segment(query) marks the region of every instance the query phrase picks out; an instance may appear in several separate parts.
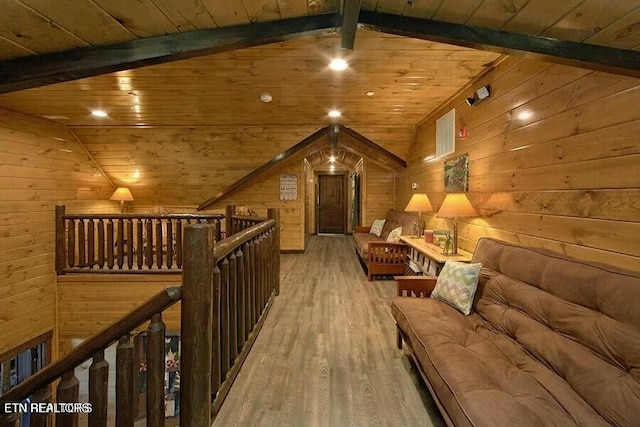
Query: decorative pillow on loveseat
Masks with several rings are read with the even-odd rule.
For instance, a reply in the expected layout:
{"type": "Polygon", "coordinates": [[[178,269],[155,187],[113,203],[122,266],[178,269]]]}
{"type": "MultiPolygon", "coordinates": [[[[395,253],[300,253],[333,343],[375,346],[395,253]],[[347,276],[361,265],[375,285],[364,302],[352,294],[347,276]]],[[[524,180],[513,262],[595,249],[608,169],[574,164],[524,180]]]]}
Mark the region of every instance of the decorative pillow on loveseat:
{"type": "Polygon", "coordinates": [[[398,227],[393,229],[389,234],[386,240],[388,242],[395,243],[399,243],[400,241],[400,237],[402,234],[402,225],[398,227]]]}
{"type": "Polygon", "coordinates": [[[375,236],[380,237],[383,228],[386,220],[384,219],[377,219],[375,220],[374,220],[370,230],[369,233],[372,234],[377,235],[375,236]]]}
{"type": "Polygon", "coordinates": [[[431,297],[442,301],[452,306],[466,315],[470,314],[471,308],[477,287],[482,264],[478,263],[470,264],[447,260],[437,279],[436,285],[431,295],[431,297]]]}

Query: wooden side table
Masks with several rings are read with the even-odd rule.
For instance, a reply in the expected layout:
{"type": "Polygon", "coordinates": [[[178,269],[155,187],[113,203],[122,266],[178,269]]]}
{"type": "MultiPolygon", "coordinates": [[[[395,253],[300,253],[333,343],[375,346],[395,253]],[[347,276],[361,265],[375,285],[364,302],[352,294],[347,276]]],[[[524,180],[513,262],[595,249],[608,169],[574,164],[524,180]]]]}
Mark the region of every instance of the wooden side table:
{"type": "Polygon", "coordinates": [[[472,254],[468,252],[458,249],[458,254],[454,255],[444,255],[441,248],[431,243],[426,243],[423,237],[416,238],[408,236],[400,236],[401,241],[409,247],[408,260],[413,262],[425,275],[430,275],[430,270],[432,266],[435,271],[435,275],[439,275],[440,271],[447,260],[452,260],[462,262],[470,262],[472,258],[472,254]]]}

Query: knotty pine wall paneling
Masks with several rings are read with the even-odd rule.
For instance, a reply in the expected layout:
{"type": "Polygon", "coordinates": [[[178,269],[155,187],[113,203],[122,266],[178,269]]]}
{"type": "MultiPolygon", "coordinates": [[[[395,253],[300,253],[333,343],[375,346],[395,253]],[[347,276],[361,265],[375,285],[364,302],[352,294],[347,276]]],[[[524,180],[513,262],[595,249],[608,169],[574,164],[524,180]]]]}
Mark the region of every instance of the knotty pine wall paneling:
{"type": "Polygon", "coordinates": [[[361,209],[362,221],[362,225],[371,225],[374,219],[380,219],[385,218],[389,209],[393,209],[395,204],[395,176],[393,171],[389,171],[364,158],[361,183],[361,196],[362,204],[361,209]]]}
{"type": "MultiPolygon", "coordinates": [[[[455,106],[457,127],[467,126],[469,136],[464,140],[457,139],[455,153],[446,158],[453,158],[468,153],[470,161],[470,200],[480,213],[478,218],[460,220],[460,247],[471,252],[480,237],[489,236],[530,246],[543,247],[582,259],[605,263],[640,271],[640,144],[640,108],[640,80],[581,69],[535,61],[509,58],[488,73],[476,84],[419,124],[408,158],[408,169],[397,175],[398,197],[396,207],[401,208],[410,198],[410,182],[417,182],[425,189],[437,211],[446,195],[443,191],[443,159],[428,160],[435,152],[435,120],[455,106]],[[464,100],[485,83],[491,85],[492,96],[472,108],[464,100]]],[[[428,228],[451,228],[451,224],[430,214],[428,228]]]]}
{"type": "Polygon", "coordinates": [[[0,110],[0,306],[0,354],[48,331],[54,329],[56,304],[56,281],[54,261],[55,241],[55,204],[65,204],[68,212],[109,212],[117,209],[113,202],[108,201],[113,189],[91,161],[74,138],[64,127],[52,122],[25,116],[6,110],[0,110]]]}

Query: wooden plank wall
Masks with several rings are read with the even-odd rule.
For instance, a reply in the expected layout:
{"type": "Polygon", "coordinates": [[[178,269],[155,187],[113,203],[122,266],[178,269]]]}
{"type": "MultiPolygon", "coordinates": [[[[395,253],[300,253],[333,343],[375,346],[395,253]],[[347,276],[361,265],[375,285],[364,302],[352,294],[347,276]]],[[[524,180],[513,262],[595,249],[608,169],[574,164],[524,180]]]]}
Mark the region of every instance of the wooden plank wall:
{"type": "MultiPolygon", "coordinates": [[[[482,216],[476,219],[460,221],[460,247],[472,251],[479,237],[490,236],[535,247],[543,247],[582,259],[597,261],[640,271],[640,139],[640,80],[536,61],[510,58],[501,63],[479,81],[418,125],[408,161],[409,168],[398,176],[398,209],[404,205],[411,196],[410,184],[417,181],[427,192],[436,210],[443,200],[443,159],[428,161],[435,152],[435,120],[455,106],[457,127],[467,126],[468,135],[465,140],[457,139],[455,157],[468,153],[470,161],[470,199],[482,216]],[[466,104],[464,99],[486,83],[491,85],[492,97],[472,107],[466,104]]],[[[431,228],[451,227],[447,222],[431,216],[427,225],[431,228]]]]}
{"type": "Polygon", "coordinates": [[[54,328],[55,320],[55,291],[54,254],[55,204],[65,204],[68,211],[98,212],[113,211],[117,206],[107,201],[113,190],[72,136],[64,127],[48,121],[28,117],[5,110],[0,110],[0,307],[0,354],[17,346],[54,328]]]}
{"type": "Polygon", "coordinates": [[[251,185],[224,199],[218,204],[212,206],[207,212],[220,212],[226,205],[247,206],[259,216],[267,217],[267,208],[272,207],[280,209],[280,215],[281,251],[303,251],[305,242],[304,215],[304,207],[305,193],[303,159],[285,163],[260,179],[257,183],[251,185]],[[287,201],[280,200],[280,175],[297,175],[297,200],[287,201]]]}
{"type": "MultiPolygon", "coordinates": [[[[181,285],[181,274],[168,274],[146,275],[139,274],[129,275],[108,274],[100,275],[72,274],[58,277],[58,316],[60,351],[61,356],[71,349],[72,339],[87,339],[138,306],[162,290],[168,287],[181,285]]],[[[163,318],[168,332],[178,332],[180,325],[180,302],[167,311],[163,318]]]]}
{"type": "Polygon", "coordinates": [[[376,164],[365,158],[363,163],[363,167],[361,183],[361,191],[362,205],[361,209],[362,215],[362,225],[371,225],[374,219],[381,219],[386,217],[388,210],[394,208],[396,196],[395,193],[395,176],[394,172],[386,170],[376,164]]]}

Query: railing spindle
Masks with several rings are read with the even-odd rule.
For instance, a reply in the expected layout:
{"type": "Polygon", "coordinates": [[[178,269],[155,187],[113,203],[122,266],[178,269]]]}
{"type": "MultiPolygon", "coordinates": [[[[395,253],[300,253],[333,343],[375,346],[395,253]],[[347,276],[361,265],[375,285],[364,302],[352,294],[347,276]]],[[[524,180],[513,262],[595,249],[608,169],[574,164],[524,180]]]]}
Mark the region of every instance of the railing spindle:
{"type": "Polygon", "coordinates": [[[134,345],[129,334],[125,334],[119,341],[116,351],[116,426],[121,427],[133,427],[134,423],[135,406],[134,401],[137,397],[134,389],[135,361],[135,350],[134,345]]]}
{"type": "Polygon", "coordinates": [[[133,256],[135,251],[133,225],[133,220],[129,218],[126,222],[126,238],[127,246],[126,244],[127,265],[128,269],[133,269],[133,256]]]}
{"type": "Polygon", "coordinates": [[[68,221],[68,226],[67,231],[68,235],[67,240],[68,248],[67,252],[68,256],[68,264],[71,268],[75,266],[75,254],[76,250],[75,245],[75,220],[72,219],[68,221]]]}
{"type": "Polygon", "coordinates": [[[95,224],[93,220],[89,218],[87,226],[87,267],[93,268],[95,264],[95,224]]]}
{"type": "Polygon", "coordinates": [[[211,329],[212,339],[211,366],[211,391],[214,395],[219,389],[222,381],[221,374],[221,344],[220,335],[221,331],[220,306],[220,300],[221,278],[220,270],[216,264],[213,270],[213,284],[212,307],[212,331],[211,329]]]}
{"type": "Polygon", "coordinates": [[[174,250],[173,231],[173,224],[171,219],[168,219],[166,225],[166,263],[168,268],[171,269],[173,265],[174,250]]]}
{"type": "Polygon", "coordinates": [[[92,409],[88,417],[88,423],[89,427],[105,427],[107,423],[108,393],[108,381],[109,365],[104,356],[104,349],[98,352],[94,355],[92,363],[89,369],[89,401],[92,409]]]}
{"type": "Polygon", "coordinates": [[[243,253],[241,247],[239,247],[236,253],[237,275],[236,281],[237,287],[237,353],[240,353],[246,340],[245,324],[246,314],[245,291],[245,262],[243,253]]]}
{"type": "Polygon", "coordinates": [[[276,220],[276,223],[274,229],[274,251],[276,255],[274,262],[274,278],[275,282],[274,286],[275,296],[279,295],[280,289],[280,219],[279,210],[275,208],[268,208],[268,218],[276,220]]]}
{"type": "Polygon", "coordinates": [[[183,262],[183,246],[182,242],[183,228],[182,220],[178,219],[176,222],[176,264],[177,268],[182,268],[183,262]]]}
{"type": "Polygon", "coordinates": [[[100,219],[98,222],[98,268],[104,268],[105,258],[105,239],[104,220],[100,219]]]}
{"type": "Polygon", "coordinates": [[[107,223],[107,265],[108,269],[113,269],[114,265],[114,224],[111,218],[107,223]]]}
{"type": "Polygon", "coordinates": [[[238,354],[238,297],[237,268],[238,270],[237,258],[234,252],[232,252],[229,257],[229,302],[230,300],[229,309],[229,351],[230,365],[233,366],[233,362],[236,358],[238,354]]]}
{"type": "Polygon", "coordinates": [[[146,265],[150,270],[153,265],[153,233],[152,220],[147,218],[146,225],[146,240],[145,245],[146,243],[145,253],[146,265]]]}
{"type": "Polygon", "coordinates": [[[117,265],[119,269],[122,269],[124,262],[124,250],[125,246],[124,237],[124,220],[120,217],[117,224],[117,265]]]}
{"type": "MultiPolygon", "coordinates": [[[[30,427],[47,427],[52,425],[52,418],[51,414],[43,413],[32,413],[30,417],[30,427]]],[[[49,385],[41,388],[32,396],[31,401],[39,403],[47,403],[51,402],[51,393],[49,385]]]]}
{"type": "Polygon", "coordinates": [[[245,279],[246,317],[245,327],[246,327],[246,338],[247,340],[253,328],[254,323],[253,322],[254,317],[253,312],[253,295],[252,288],[253,274],[252,267],[253,261],[252,252],[253,246],[251,240],[244,245],[243,251],[245,254],[245,273],[246,277],[245,279]]]}
{"type": "Polygon", "coordinates": [[[219,264],[220,268],[221,283],[220,290],[220,314],[221,336],[221,376],[223,382],[226,378],[226,376],[230,369],[230,294],[229,290],[230,286],[230,267],[228,259],[224,258],[219,264]]]}
{"type": "Polygon", "coordinates": [[[165,419],[164,385],[165,367],[165,326],[163,322],[161,312],[152,316],[151,322],[147,330],[147,426],[156,427],[163,427],[165,419]]]}
{"type": "Polygon", "coordinates": [[[157,219],[156,222],[155,242],[156,250],[156,262],[157,268],[162,268],[163,264],[163,228],[162,219],[157,219]]]}
{"type": "Polygon", "coordinates": [[[143,266],[144,262],[143,241],[144,241],[143,236],[143,230],[142,219],[138,218],[136,222],[136,248],[137,266],[140,271],[143,266]]]}
{"type": "Polygon", "coordinates": [[[78,239],[77,243],[78,249],[78,263],[79,267],[86,267],[86,255],[85,248],[86,250],[85,229],[85,225],[84,220],[78,220],[78,239]]]}
{"type": "MultiPolygon", "coordinates": [[[[79,382],[75,375],[74,370],[73,369],[63,374],[57,388],[57,402],[73,403],[78,402],[79,396],[79,382]]],[[[61,413],[56,413],[56,426],[73,427],[77,427],[79,419],[78,417],[78,413],[61,413]]]]}

